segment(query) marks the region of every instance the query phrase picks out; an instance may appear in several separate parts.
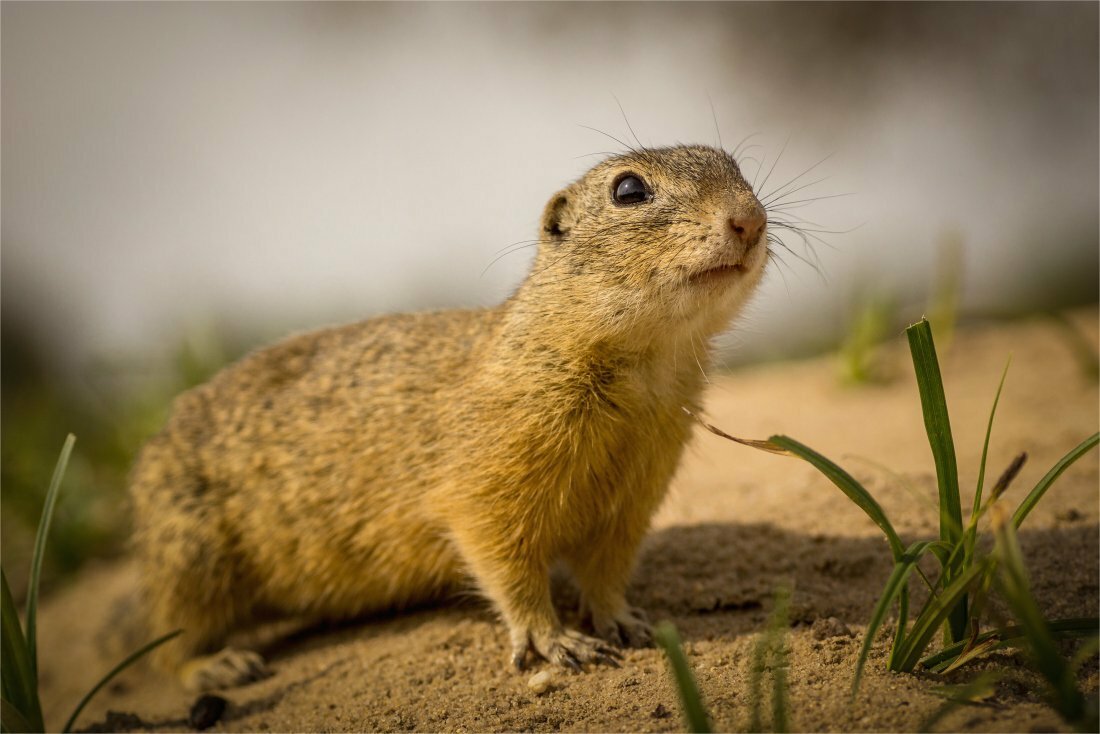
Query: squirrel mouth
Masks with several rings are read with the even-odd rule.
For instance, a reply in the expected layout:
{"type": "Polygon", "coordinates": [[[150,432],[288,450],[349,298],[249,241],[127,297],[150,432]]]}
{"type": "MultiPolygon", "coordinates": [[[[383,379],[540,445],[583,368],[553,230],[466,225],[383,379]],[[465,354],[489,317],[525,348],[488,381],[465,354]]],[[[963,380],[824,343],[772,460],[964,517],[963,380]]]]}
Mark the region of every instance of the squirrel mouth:
{"type": "Polygon", "coordinates": [[[715,284],[737,275],[744,274],[747,269],[744,265],[740,263],[734,264],[725,264],[704,270],[691,275],[688,279],[691,283],[700,285],[715,284]]]}

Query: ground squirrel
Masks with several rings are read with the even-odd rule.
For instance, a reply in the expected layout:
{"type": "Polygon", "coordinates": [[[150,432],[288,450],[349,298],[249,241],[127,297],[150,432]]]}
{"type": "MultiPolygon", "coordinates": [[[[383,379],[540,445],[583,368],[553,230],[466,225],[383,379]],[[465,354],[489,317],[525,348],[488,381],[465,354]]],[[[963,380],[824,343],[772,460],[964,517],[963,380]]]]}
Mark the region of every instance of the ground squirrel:
{"type": "Polygon", "coordinates": [[[132,474],[135,532],[149,622],[155,633],[182,628],[183,635],[157,651],[157,659],[193,690],[237,684],[258,675],[264,662],[253,652],[222,647],[229,632],[273,615],[319,619],[345,618],[422,603],[473,586],[491,601],[509,628],[513,664],[522,669],[530,652],[568,668],[616,659],[615,646],[649,642],[649,623],[624,597],[638,547],[675,471],[691,427],[684,409],[698,410],[713,336],[723,330],[761,278],[768,257],[765,211],[729,153],[705,145],[635,150],[607,158],[550,199],[543,212],[536,259],[526,279],[506,302],[494,308],[386,316],[293,337],[242,359],[176,400],[168,424],[142,450],[132,474]],[[562,627],[551,601],[549,573],[559,560],[573,573],[594,637],[562,627]]]}

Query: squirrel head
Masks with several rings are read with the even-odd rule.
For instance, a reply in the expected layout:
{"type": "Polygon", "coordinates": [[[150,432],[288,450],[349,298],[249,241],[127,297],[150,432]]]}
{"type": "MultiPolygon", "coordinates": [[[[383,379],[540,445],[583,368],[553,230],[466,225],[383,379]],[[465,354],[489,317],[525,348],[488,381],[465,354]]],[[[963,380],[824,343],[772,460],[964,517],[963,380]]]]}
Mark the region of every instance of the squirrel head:
{"type": "Polygon", "coordinates": [[[555,293],[559,311],[568,303],[576,304],[578,327],[588,322],[643,338],[655,329],[679,328],[687,332],[708,336],[722,329],[758,283],[767,260],[767,214],[729,152],[705,146],[676,147],[634,150],[604,160],[550,199],[541,218],[539,252],[523,290],[555,293]]]}

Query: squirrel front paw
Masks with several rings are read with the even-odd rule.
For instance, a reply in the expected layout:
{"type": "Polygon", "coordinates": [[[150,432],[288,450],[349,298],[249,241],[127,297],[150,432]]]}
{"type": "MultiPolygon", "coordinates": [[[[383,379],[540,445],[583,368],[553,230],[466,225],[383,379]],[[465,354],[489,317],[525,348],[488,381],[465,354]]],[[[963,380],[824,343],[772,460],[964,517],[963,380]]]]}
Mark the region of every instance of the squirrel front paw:
{"type": "Polygon", "coordinates": [[[619,667],[620,653],[610,647],[602,640],[584,635],[576,631],[558,628],[544,632],[525,631],[513,637],[512,663],[519,670],[525,670],[528,652],[534,652],[553,664],[580,672],[586,663],[596,663],[619,667]]]}
{"type": "Polygon", "coordinates": [[[643,609],[626,605],[617,615],[592,613],[591,620],[596,636],[618,647],[648,647],[652,645],[652,627],[643,609]]]}

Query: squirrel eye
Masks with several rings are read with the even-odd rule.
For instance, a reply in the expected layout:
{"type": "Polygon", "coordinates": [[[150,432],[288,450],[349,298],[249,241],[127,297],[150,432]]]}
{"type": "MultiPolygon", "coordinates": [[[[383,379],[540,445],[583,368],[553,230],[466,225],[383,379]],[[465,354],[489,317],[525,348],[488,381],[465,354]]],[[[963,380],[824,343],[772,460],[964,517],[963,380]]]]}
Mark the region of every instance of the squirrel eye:
{"type": "Polygon", "coordinates": [[[641,203],[646,201],[651,197],[645,184],[640,177],[632,174],[628,174],[620,179],[615,186],[614,195],[614,199],[616,203],[625,205],[641,203]]]}

